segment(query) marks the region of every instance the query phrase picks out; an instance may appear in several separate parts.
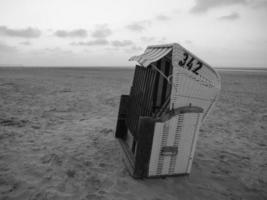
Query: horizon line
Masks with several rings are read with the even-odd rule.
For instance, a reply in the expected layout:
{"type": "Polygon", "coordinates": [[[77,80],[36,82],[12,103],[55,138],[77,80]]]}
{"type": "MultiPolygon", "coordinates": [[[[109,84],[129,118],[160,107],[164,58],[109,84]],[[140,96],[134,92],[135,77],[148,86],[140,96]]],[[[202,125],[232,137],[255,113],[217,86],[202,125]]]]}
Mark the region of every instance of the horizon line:
{"type": "MultiPolygon", "coordinates": [[[[67,66],[61,65],[36,65],[38,66],[31,65],[13,64],[0,64],[0,68],[10,67],[23,68],[133,68],[136,66],[134,65],[109,65],[111,66],[105,65],[100,65],[96,66],[92,65],[65,65],[67,66]]],[[[267,69],[267,65],[266,67],[248,67],[242,66],[244,67],[226,66],[213,66],[213,68],[218,69],[255,69],[253,70],[262,69],[267,69]]]]}

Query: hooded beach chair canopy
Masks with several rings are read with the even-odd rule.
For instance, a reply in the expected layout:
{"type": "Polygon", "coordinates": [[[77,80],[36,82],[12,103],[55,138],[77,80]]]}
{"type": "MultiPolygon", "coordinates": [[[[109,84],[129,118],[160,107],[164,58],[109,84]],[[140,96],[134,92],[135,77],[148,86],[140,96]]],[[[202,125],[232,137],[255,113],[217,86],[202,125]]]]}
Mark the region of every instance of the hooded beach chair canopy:
{"type": "Polygon", "coordinates": [[[193,103],[194,102],[198,102],[199,106],[203,107],[205,111],[203,116],[203,120],[210,110],[211,107],[217,98],[221,87],[221,79],[219,75],[211,66],[177,43],[173,43],[169,44],[157,45],[148,46],[143,54],[136,56],[131,57],[128,61],[135,61],[144,67],[152,66],[164,76],[164,69],[158,69],[155,64],[161,60],[166,60],[170,61],[172,66],[172,70],[171,77],[164,77],[171,81],[172,86],[171,102],[170,107],[184,106],[182,104],[186,102],[190,99],[194,99],[193,103]],[[203,101],[207,101],[211,103],[208,103],[203,101]]]}
{"type": "Polygon", "coordinates": [[[159,60],[165,56],[170,52],[172,51],[174,45],[177,45],[175,44],[171,44],[167,45],[158,45],[150,46],[146,49],[144,53],[138,56],[134,56],[129,59],[129,61],[136,61],[143,66],[147,67],[149,65],[154,62],[158,61],[159,60]]]}

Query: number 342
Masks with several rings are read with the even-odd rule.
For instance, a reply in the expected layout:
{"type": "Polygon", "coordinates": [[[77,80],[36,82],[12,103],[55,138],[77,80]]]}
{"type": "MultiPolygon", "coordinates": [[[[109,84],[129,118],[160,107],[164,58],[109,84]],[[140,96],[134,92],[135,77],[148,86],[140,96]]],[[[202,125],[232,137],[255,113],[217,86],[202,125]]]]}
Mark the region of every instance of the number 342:
{"type": "Polygon", "coordinates": [[[190,71],[191,71],[197,75],[200,73],[198,73],[199,71],[203,66],[203,64],[199,61],[197,61],[197,66],[193,68],[193,61],[195,60],[192,56],[189,60],[189,54],[185,52],[183,55],[184,55],[184,56],[183,60],[179,61],[179,65],[184,68],[186,68],[190,71]]]}

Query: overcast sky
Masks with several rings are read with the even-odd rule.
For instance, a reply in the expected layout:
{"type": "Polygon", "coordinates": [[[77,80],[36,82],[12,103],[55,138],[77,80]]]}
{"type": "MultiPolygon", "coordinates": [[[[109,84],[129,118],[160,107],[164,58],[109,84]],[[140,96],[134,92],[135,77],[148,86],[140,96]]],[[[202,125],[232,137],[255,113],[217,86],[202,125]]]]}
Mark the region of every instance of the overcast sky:
{"type": "Polygon", "coordinates": [[[129,57],[142,53],[147,45],[177,42],[213,66],[218,67],[267,67],[267,0],[143,0],[98,0],[94,1],[86,0],[0,0],[0,65],[8,64],[13,65],[21,64],[25,66],[130,66],[134,64],[127,61],[129,57]]]}

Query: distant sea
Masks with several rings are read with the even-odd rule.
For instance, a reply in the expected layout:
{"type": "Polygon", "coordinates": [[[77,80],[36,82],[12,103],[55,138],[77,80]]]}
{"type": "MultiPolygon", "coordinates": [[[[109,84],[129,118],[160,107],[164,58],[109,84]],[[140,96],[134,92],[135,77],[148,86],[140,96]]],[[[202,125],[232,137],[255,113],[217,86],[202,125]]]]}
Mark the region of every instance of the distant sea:
{"type": "Polygon", "coordinates": [[[236,67],[234,68],[229,68],[231,67],[227,68],[226,67],[224,68],[219,68],[221,67],[217,68],[215,67],[216,70],[221,71],[233,71],[248,72],[267,72],[267,68],[240,68],[242,67],[238,68],[236,67]]]}
{"type": "MultiPolygon", "coordinates": [[[[73,69],[80,70],[104,70],[134,70],[135,67],[133,66],[21,66],[16,66],[0,65],[0,69],[11,69],[9,70],[16,69],[59,69],[68,69],[75,70],[73,69]]],[[[243,67],[245,68],[239,67],[214,67],[215,70],[222,71],[231,71],[255,72],[267,72],[267,68],[253,68],[243,67]]]]}

